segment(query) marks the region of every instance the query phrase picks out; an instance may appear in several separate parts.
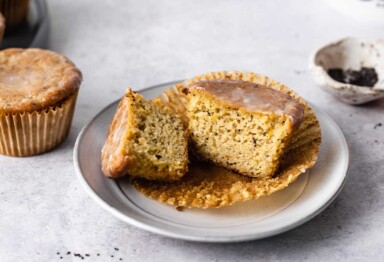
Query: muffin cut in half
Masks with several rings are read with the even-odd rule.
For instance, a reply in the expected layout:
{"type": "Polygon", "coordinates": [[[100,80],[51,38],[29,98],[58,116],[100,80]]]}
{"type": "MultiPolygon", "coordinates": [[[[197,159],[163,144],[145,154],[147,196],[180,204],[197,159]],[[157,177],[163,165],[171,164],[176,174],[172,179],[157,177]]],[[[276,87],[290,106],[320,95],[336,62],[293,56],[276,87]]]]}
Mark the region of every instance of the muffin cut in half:
{"type": "Polygon", "coordinates": [[[158,103],[150,101],[146,101],[140,94],[134,92],[129,88],[120,102],[116,113],[110,125],[106,142],[102,150],[102,170],[105,176],[112,178],[118,178],[127,174],[152,180],[176,180],[182,177],[188,170],[188,147],[187,131],[183,124],[180,116],[158,103]]]}
{"type": "Polygon", "coordinates": [[[294,91],[281,83],[268,77],[252,72],[228,71],[219,71],[199,75],[185,81],[176,84],[154,99],[183,116],[184,123],[187,127],[189,120],[186,116],[189,95],[183,92],[188,90],[188,86],[199,81],[218,80],[241,80],[270,88],[288,95],[300,103],[305,112],[300,125],[293,134],[289,145],[284,149],[285,153],[280,162],[280,166],[277,171],[272,177],[265,177],[261,178],[246,176],[240,174],[207,162],[203,163],[192,160],[187,174],[179,180],[172,183],[130,177],[129,183],[146,196],[157,201],[178,207],[197,208],[217,208],[231,205],[237,202],[255,199],[272,194],[287,187],[316,163],[321,141],[321,130],[319,122],[309,104],[294,91]]]}
{"type": "Polygon", "coordinates": [[[189,128],[191,132],[191,142],[192,150],[199,157],[231,170],[253,177],[270,177],[277,171],[281,159],[294,132],[299,126],[305,113],[300,103],[287,94],[265,86],[239,80],[211,80],[196,82],[187,87],[188,96],[187,115],[189,119],[189,128]]]}

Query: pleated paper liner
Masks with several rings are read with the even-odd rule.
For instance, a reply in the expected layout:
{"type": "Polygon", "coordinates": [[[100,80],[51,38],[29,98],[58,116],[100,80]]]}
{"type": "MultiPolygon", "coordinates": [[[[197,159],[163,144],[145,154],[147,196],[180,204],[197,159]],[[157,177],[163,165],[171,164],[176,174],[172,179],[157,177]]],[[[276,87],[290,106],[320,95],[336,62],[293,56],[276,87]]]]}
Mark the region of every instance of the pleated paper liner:
{"type": "Polygon", "coordinates": [[[50,150],[62,142],[68,135],[71,124],[76,102],[78,92],[76,92],[67,99],[56,106],[53,106],[41,111],[6,114],[0,114],[0,154],[22,157],[40,154],[50,150]]]}
{"type": "MultiPolygon", "coordinates": [[[[188,172],[181,180],[174,182],[149,181],[130,177],[129,180],[136,189],[145,195],[160,202],[179,207],[196,208],[202,208],[221,207],[233,204],[237,202],[254,199],[271,194],[285,188],[307,170],[315,164],[321,141],[321,132],[319,122],[309,105],[293,91],[286,86],[259,74],[244,72],[228,72],[225,71],[201,75],[172,87],[155,99],[165,105],[182,114],[186,109],[187,98],[182,91],[189,83],[201,80],[218,79],[237,79],[261,84],[282,91],[297,99],[302,105],[304,109],[304,118],[291,143],[283,159],[278,172],[271,178],[253,178],[241,175],[209,163],[196,162],[192,160],[188,172]]],[[[189,119],[185,118],[186,124],[189,119]]]]}
{"type": "Polygon", "coordinates": [[[29,0],[0,0],[0,12],[2,13],[6,20],[6,31],[12,31],[18,28],[22,23],[26,21],[28,13],[29,5],[29,0]]]}

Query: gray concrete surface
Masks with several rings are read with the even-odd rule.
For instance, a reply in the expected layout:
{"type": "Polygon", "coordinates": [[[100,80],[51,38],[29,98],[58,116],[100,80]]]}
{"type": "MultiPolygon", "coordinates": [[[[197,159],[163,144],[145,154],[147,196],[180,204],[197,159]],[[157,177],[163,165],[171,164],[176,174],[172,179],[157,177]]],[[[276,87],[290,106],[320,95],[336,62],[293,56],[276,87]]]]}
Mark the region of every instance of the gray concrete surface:
{"type": "Polygon", "coordinates": [[[383,28],[361,24],[340,15],[320,1],[279,0],[271,1],[252,0],[172,1],[159,0],[137,1],[111,0],[107,1],[77,0],[49,0],[49,6],[52,22],[51,48],[70,57],[83,72],[84,78],[71,131],[69,138],[54,151],[39,156],[24,158],[0,157],[0,261],[61,261],[81,261],[74,253],[82,254],[84,261],[253,261],[258,260],[281,261],[375,261],[384,260],[384,126],[374,128],[376,123],[384,123],[384,99],[362,106],[351,106],[343,104],[321,90],[314,84],[307,69],[309,55],[318,46],[345,36],[376,38],[382,36],[383,28]],[[78,133],[89,120],[104,107],[119,97],[128,85],[137,90],[160,83],[187,78],[201,73],[223,69],[228,70],[236,69],[259,72],[285,83],[299,92],[302,96],[330,114],[343,130],[351,150],[351,162],[349,178],[339,197],[322,213],[302,226],[280,235],[263,240],[233,244],[204,244],[169,239],[140,230],[121,222],[102,209],[86,194],[75,177],[72,159],[73,146],[78,133]]]}

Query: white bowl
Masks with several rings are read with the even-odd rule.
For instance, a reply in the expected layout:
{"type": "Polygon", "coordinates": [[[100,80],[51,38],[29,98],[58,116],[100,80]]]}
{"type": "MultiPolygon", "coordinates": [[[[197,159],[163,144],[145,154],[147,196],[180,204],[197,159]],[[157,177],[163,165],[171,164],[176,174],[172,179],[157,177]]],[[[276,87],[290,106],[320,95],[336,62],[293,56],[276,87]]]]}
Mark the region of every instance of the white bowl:
{"type": "Polygon", "coordinates": [[[316,83],[326,91],[332,94],[344,102],[351,104],[361,104],[384,97],[384,40],[368,41],[361,41],[355,38],[346,38],[339,41],[327,45],[319,49],[311,56],[310,63],[310,69],[316,83]],[[359,71],[361,67],[374,67],[378,76],[378,82],[372,87],[366,87],[343,83],[337,81],[330,77],[327,71],[332,68],[340,68],[344,70],[351,69],[359,71]]]}

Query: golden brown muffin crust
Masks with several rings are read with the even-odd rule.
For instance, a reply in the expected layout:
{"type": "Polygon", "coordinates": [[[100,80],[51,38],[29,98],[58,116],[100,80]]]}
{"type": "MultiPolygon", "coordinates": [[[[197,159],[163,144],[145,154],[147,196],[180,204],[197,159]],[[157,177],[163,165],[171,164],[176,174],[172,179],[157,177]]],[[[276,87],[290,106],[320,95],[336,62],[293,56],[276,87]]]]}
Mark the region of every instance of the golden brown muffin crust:
{"type": "Polygon", "coordinates": [[[26,49],[13,48],[0,51],[0,113],[12,113],[29,112],[43,110],[48,107],[56,105],[67,98],[78,90],[82,79],[82,74],[69,59],[64,56],[51,51],[39,49],[26,49]]]}
{"type": "Polygon", "coordinates": [[[126,93],[119,103],[118,107],[111,123],[109,127],[106,141],[102,149],[102,159],[101,157],[102,169],[104,175],[110,178],[118,178],[123,176],[126,174],[126,170],[129,164],[130,158],[125,151],[124,143],[127,138],[133,136],[132,132],[126,132],[126,129],[134,125],[133,120],[134,122],[133,116],[130,111],[130,96],[132,95],[132,91],[129,88],[126,93]]]}

